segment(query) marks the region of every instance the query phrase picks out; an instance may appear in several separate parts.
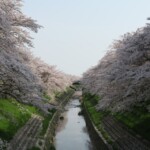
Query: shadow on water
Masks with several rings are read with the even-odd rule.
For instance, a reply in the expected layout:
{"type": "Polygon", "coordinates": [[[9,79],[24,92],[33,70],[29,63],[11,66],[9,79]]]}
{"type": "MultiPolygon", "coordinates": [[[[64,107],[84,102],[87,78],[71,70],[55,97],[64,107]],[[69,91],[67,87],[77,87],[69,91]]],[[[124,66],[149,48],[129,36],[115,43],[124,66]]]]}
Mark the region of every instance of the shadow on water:
{"type": "Polygon", "coordinates": [[[85,121],[83,116],[79,116],[78,114],[81,110],[80,105],[80,101],[77,99],[72,99],[68,104],[65,109],[66,111],[61,115],[65,118],[63,120],[59,120],[58,126],[56,132],[55,140],[55,144],[56,150],[94,150],[92,143],[89,136],[85,121]]]}

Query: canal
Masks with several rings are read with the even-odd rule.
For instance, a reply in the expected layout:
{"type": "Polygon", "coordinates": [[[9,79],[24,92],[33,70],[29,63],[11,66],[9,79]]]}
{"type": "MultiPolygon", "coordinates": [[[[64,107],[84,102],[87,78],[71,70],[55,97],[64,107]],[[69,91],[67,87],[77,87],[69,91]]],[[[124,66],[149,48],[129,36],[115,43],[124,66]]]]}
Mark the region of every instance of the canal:
{"type": "Polygon", "coordinates": [[[81,104],[79,100],[80,99],[72,99],[67,105],[65,108],[65,111],[61,114],[61,118],[58,123],[58,126],[56,130],[55,142],[55,146],[56,150],[94,150],[91,140],[89,136],[85,121],[83,116],[77,114],[81,111],[80,104],[81,104]]]}

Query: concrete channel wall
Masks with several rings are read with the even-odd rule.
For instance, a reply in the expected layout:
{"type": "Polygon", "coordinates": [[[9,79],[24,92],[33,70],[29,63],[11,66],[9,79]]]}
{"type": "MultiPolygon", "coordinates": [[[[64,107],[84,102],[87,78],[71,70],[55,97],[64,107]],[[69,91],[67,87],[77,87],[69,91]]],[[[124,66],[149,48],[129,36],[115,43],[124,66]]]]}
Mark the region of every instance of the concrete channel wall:
{"type": "Polygon", "coordinates": [[[64,99],[60,104],[58,109],[53,116],[49,124],[49,126],[45,135],[44,136],[44,150],[50,150],[54,143],[55,129],[59,118],[61,113],[62,113],[62,109],[70,99],[73,95],[74,94],[74,90],[72,90],[64,99]]]}
{"type": "Polygon", "coordinates": [[[92,121],[88,112],[84,103],[83,101],[83,110],[86,123],[90,136],[91,139],[96,149],[97,150],[112,150],[112,147],[109,145],[107,143],[103,138],[101,134],[95,126],[92,121]]]}

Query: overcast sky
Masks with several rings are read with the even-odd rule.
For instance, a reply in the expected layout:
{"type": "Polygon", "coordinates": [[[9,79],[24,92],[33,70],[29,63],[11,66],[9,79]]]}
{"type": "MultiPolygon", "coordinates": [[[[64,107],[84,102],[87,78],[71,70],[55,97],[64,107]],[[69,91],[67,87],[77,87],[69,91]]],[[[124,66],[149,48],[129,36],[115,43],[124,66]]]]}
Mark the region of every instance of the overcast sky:
{"type": "Polygon", "coordinates": [[[143,27],[148,21],[145,19],[150,16],[150,0],[24,0],[24,5],[23,9],[24,13],[36,20],[37,20],[40,25],[45,26],[36,34],[31,34],[34,38],[34,49],[32,49],[33,53],[49,64],[52,65],[57,65],[59,69],[67,73],[76,75],[80,75],[84,72],[90,67],[96,65],[98,62],[104,55],[114,40],[119,38],[123,34],[127,32],[135,31],[139,27],[143,27]]]}

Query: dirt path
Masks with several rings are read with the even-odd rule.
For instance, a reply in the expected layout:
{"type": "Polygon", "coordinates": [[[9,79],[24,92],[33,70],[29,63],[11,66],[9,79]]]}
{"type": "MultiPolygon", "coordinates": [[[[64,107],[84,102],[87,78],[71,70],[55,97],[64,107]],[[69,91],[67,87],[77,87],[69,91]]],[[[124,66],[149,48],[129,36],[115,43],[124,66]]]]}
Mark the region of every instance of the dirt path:
{"type": "Polygon", "coordinates": [[[26,150],[32,148],[36,143],[37,139],[37,135],[39,132],[38,133],[40,126],[41,128],[42,122],[42,118],[40,116],[34,115],[33,115],[29,121],[19,130],[11,141],[9,146],[8,149],[9,150],[26,150]]]}

